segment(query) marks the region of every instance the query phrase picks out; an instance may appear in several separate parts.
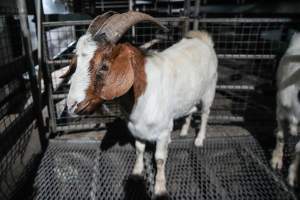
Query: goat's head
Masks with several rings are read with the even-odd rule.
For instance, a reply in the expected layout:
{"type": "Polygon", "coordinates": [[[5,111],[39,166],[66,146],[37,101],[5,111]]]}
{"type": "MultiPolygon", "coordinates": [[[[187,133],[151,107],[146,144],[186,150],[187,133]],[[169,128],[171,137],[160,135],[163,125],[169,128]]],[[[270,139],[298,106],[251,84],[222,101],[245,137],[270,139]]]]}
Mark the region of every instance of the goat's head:
{"type": "Polygon", "coordinates": [[[113,12],[108,12],[95,18],[90,25],[86,34],[84,35],[78,40],[76,48],[76,53],[67,71],[63,76],[69,76],[73,74],[71,81],[71,85],[67,100],[67,106],[70,114],[87,114],[91,113],[105,100],[111,100],[124,94],[132,87],[134,80],[134,71],[133,66],[136,62],[135,58],[137,57],[140,52],[128,43],[122,44],[117,44],[118,41],[127,30],[136,23],[143,21],[149,21],[153,22],[162,28],[166,29],[160,22],[148,15],[143,13],[130,11],[126,13],[120,14],[113,12]]]}

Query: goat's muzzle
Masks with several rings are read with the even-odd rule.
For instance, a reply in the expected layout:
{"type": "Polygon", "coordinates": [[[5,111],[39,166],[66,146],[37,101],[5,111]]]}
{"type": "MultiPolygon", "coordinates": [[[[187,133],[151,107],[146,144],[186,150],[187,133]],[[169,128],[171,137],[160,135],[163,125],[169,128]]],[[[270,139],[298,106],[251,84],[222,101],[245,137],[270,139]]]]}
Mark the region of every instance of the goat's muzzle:
{"type": "Polygon", "coordinates": [[[98,109],[96,108],[99,108],[102,102],[102,100],[97,98],[98,99],[88,99],[81,101],[83,102],[78,103],[76,109],[74,111],[76,114],[81,115],[86,115],[91,114],[96,110],[98,109]]]}

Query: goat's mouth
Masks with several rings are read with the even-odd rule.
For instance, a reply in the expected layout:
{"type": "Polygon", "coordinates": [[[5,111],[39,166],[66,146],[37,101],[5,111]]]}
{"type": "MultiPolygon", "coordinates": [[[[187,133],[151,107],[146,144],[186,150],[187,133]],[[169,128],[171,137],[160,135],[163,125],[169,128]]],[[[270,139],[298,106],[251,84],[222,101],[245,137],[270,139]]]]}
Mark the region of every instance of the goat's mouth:
{"type": "Polygon", "coordinates": [[[78,115],[86,115],[94,113],[95,110],[99,107],[102,102],[100,99],[88,99],[90,100],[85,100],[79,103],[78,102],[77,108],[73,111],[78,115]]]}

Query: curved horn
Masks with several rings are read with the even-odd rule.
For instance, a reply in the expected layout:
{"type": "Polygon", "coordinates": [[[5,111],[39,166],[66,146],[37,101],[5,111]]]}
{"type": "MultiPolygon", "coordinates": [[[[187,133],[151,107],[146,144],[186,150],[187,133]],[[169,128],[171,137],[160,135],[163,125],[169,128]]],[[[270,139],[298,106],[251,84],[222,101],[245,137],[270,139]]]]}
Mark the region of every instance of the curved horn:
{"type": "Polygon", "coordinates": [[[154,23],[166,31],[168,30],[165,26],[161,24],[158,20],[147,14],[146,14],[139,12],[134,11],[130,11],[122,14],[115,14],[107,19],[101,28],[95,33],[94,37],[98,37],[104,34],[105,34],[107,40],[113,43],[116,43],[129,28],[134,25],[142,21],[149,21],[154,23]]]}
{"type": "Polygon", "coordinates": [[[100,15],[93,19],[89,26],[87,30],[87,32],[91,33],[92,36],[94,36],[96,32],[100,29],[101,29],[102,26],[105,21],[110,17],[115,14],[116,14],[118,13],[113,11],[109,11],[105,13],[101,15],[100,15]]]}

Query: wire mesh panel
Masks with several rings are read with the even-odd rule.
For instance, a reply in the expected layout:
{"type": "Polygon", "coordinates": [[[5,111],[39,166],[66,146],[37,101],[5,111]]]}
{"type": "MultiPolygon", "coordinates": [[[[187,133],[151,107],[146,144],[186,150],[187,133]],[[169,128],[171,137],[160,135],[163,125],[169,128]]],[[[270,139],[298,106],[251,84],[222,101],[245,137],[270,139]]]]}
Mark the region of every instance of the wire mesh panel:
{"type": "MultiPolygon", "coordinates": [[[[250,199],[263,200],[276,199],[280,200],[289,199],[296,199],[286,186],[284,182],[277,178],[269,168],[261,149],[255,140],[250,136],[242,136],[233,138],[229,137],[223,137],[207,138],[203,148],[195,148],[192,140],[180,140],[169,145],[169,154],[166,166],[167,189],[172,199],[219,199],[250,199]]],[[[105,151],[101,142],[83,141],[68,141],[52,140],[38,171],[35,183],[37,200],[48,199],[119,199],[151,199],[153,195],[153,184],[156,171],[152,161],[153,154],[148,150],[145,156],[144,180],[132,179],[130,175],[135,161],[135,151],[130,145],[122,146],[115,146],[105,151]]]]}
{"type": "Polygon", "coordinates": [[[36,113],[34,109],[33,99],[28,70],[28,57],[25,55],[23,39],[17,9],[13,7],[1,7],[0,10],[0,95],[0,199],[3,200],[15,198],[20,200],[20,194],[24,200],[26,191],[24,186],[32,176],[34,168],[37,158],[35,154],[39,152],[39,141],[37,137],[34,144],[37,149],[28,147],[33,135],[37,136],[37,131],[35,128],[36,120],[36,113]]]}
{"type": "Polygon", "coordinates": [[[88,0],[73,0],[72,4],[73,8],[74,11],[80,13],[90,13],[91,15],[95,15],[95,13],[101,13],[112,10],[120,12],[125,12],[131,9],[129,8],[133,5],[134,0],[96,0],[92,1],[88,0]]]}
{"type": "MultiPolygon", "coordinates": [[[[44,22],[44,28],[45,54],[47,66],[49,69],[52,80],[52,92],[50,95],[50,100],[52,103],[50,106],[53,118],[51,121],[53,131],[64,131],[92,129],[103,127],[103,124],[109,122],[122,115],[120,106],[117,101],[104,103],[103,107],[99,109],[99,111],[92,115],[84,116],[69,116],[66,109],[66,100],[69,87],[69,79],[62,79],[60,77],[65,71],[70,60],[74,54],[73,51],[75,49],[77,39],[85,33],[90,21],[75,21],[73,22],[44,22]]],[[[150,23],[141,23],[135,26],[127,32],[121,40],[121,42],[130,41],[135,46],[139,46],[154,39],[159,39],[159,42],[152,47],[152,50],[163,50],[170,46],[182,38],[182,34],[185,27],[186,20],[184,18],[180,19],[161,19],[162,23],[168,27],[170,31],[166,34],[160,30],[154,25],[150,23]]]]}
{"type": "Polygon", "coordinates": [[[289,19],[259,19],[251,18],[247,19],[243,18],[234,19],[218,18],[211,19],[210,18],[193,21],[199,23],[197,27],[208,31],[213,37],[216,51],[218,55],[219,61],[218,73],[219,77],[216,96],[213,107],[212,118],[227,121],[228,119],[237,120],[250,120],[271,119],[274,115],[274,95],[263,95],[269,94],[275,91],[274,80],[278,56],[283,52],[287,42],[282,40],[286,35],[289,19]]]}

